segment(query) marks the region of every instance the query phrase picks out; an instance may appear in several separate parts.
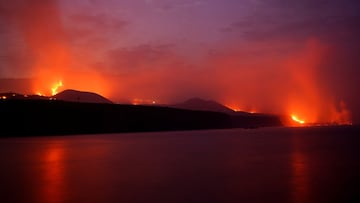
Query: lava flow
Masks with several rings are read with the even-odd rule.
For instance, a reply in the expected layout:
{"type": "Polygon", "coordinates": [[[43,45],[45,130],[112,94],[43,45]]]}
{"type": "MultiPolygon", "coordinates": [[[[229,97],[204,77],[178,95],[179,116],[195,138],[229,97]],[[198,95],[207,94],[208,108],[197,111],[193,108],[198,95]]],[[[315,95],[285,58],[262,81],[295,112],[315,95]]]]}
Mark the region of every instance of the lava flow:
{"type": "Polygon", "coordinates": [[[43,91],[36,91],[36,93],[35,94],[39,96],[46,96],[50,94],[51,92],[51,96],[53,96],[57,94],[59,90],[59,88],[63,86],[63,84],[62,80],[60,80],[54,84],[50,87],[49,91],[44,91],[46,92],[48,92],[44,94],[43,91]]]}
{"type": "Polygon", "coordinates": [[[305,124],[305,121],[300,119],[295,115],[291,115],[291,119],[297,123],[302,125],[305,124]]]}
{"type": "Polygon", "coordinates": [[[51,87],[52,96],[56,95],[58,93],[58,89],[63,86],[63,84],[61,80],[59,81],[55,84],[54,84],[52,88],[51,87]]]}

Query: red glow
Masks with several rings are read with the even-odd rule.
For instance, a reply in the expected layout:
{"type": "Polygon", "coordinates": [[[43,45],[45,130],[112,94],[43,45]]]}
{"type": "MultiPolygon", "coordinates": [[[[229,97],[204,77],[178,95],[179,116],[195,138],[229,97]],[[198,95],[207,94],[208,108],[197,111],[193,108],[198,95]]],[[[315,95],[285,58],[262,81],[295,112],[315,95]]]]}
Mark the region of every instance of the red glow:
{"type": "MultiPolygon", "coordinates": [[[[322,77],[322,64],[326,60],[327,54],[331,51],[328,46],[315,39],[309,39],[303,46],[285,56],[280,55],[270,56],[263,56],[261,60],[257,61],[248,57],[243,56],[244,53],[236,53],[214,57],[212,62],[215,71],[212,77],[216,78],[216,86],[212,89],[218,93],[218,100],[222,102],[232,109],[239,109],[249,112],[253,111],[258,112],[276,114],[285,116],[283,123],[290,126],[325,125],[351,124],[351,114],[345,103],[335,98],[331,84],[328,84],[322,77]],[[292,120],[292,115],[296,116],[298,121],[292,120]]],[[[280,46],[275,44],[272,46],[280,46]]]]}
{"type": "Polygon", "coordinates": [[[58,93],[62,90],[69,89],[74,89],[84,91],[94,92],[102,95],[108,97],[110,92],[109,83],[102,75],[95,72],[83,72],[63,71],[60,76],[54,77],[47,77],[47,75],[42,76],[42,74],[38,74],[38,76],[33,82],[33,91],[38,95],[53,95],[58,93]],[[60,80],[55,78],[63,78],[60,80]]]}
{"type": "Polygon", "coordinates": [[[24,41],[27,50],[32,59],[28,62],[30,75],[33,79],[31,88],[26,89],[27,93],[50,96],[64,90],[66,84],[66,89],[75,89],[85,91],[89,91],[98,93],[106,97],[109,96],[109,83],[97,68],[93,68],[88,57],[80,57],[74,54],[74,47],[71,45],[67,31],[64,27],[57,0],[46,0],[39,3],[33,3],[29,2],[19,5],[14,15],[14,19],[24,41]]]}
{"type": "MultiPolygon", "coordinates": [[[[152,37],[164,36],[173,32],[166,32],[159,34],[139,35],[139,39],[127,36],[139,31],[129,26],[129,32],[119,32],[127,23],[117,15],[95,15],[91,9],[80,12],[60,6],[59,1],[53,0],[43,0],[39,2],[23,1],[4,7],[6,12],[2,12],[4,23],[9,30],[9,45],[17,45],[19,41],[22,46],[9,47],[9,56],[4,65],[8,70],[1,68],[2,75],[31,78],[31,85],[13,84],[16,88],[0,84],[0,88],[12,89],[16,92],[24,93],[50,96],[66,89],[74,89],[98,93],[114,101],[125,101],[136,104],[152,104],[152,98],[168,104],[181,102],[193,97],[210,98],[223,104],[236,111],[256,112],[278,114],[287,117],[289,125],[302,124],[295,121],[290,116],[294,114],[306,124],[352,124],[352,112],[355,120],[359,115],[359,107],[355,107],[358,102],[354,98],[359,97],[352,93],[356,85],[356,72],[353,67],[358,67],[358,61],[345,62],[357,54],[351,49],[347,52],[341,52],[342,44],[327,38],[333,33],[311,32],[312,36],[303,33],[281,32],[264,29],[262,23],[251,26],[260,33],[273,32],[273,35],[250,36],[241,27],[237,32],[244,32],[244,38],[225,37],[215,41],[210,35],[199,44],[182,44],[183,37],[165,37],[170,41],[158,40],[152,37]],[[150,98],[151,101],[133,101],[133,98],[150,98]],[[64,87],[58,84],[61,80],[64,87]],[[353,112],[348,111],[348,105],[353,112]],[[117,34],[123,34],[123,38],[117,34]]],[[[194,42],[199,41],[195,35],[184,37],[194,42]]],[[[153,26],[151,31],[162,31],[153,26]]]]}
{"type": "Polygon", "coordinates": [[[319,84],[319,75],[321,74],[317,69],[327,50],[326,46],[315,40],[310,40],[303,51],[289,58],[285,64],[290,72],[293,82],[293,88],[288,90],[287,107],[287,111],[294,121],[301,125],[306,123],[317,124],[346,124],[351,123],[350,114],[346,107],[345,103],[343,103],[338,107],[337,103],[331,99],[330,93],[327,93],[326,89],[319,84]],[[292,113],[296,111],[296,114],[292,113]]]}
{"type": "MultiPolygon", "coordinates": [[[[243,46],[231,45],[224,48],[224,53],[212,55],[195,65],[191,65],[190,61],[175,54],[167,49],[149,46],[141,46],[134,49],[119,49],[106,53],[109,58],[109,62],[104,62],[103,67],[98,67],[96,61],[74,54],[74,49],[65,38],[67,37],[53,1],[47,3],[39,7],[24,7],[19,20],[24,36],[24,41],[33,58],[31,72],[35,78],[32,87],[32,93],[38,92],[42,95],[51,95],[64,89],[74,89],[85,91],[95,92],[111,99],[123,99],[136,104],[154,104],[159,100],[166,103],[176,103],[192,97],[199,97],[210,98],[226,105],[235,111],[258,112],[286,115],[290,125],[299,124],[303,122],[307,124],[351,124],[351,114],[342,98],[336,98],[333,94],[331,87],[326,81],[321,79],[322,64],[326,59],[329,47],[316,39],[310,39],[302,45],[295,48],[287,42],[269,42],[269,48],[289,50],[281,55],[271,50],[264,55],[248,54],[249,50],[264,50],[264,44],[254,42],[243,46]],[[155,102],[151,100],[133,100],[133,98],[156,98],[155,102]],[[292,114],[298,117],[295,121],[291,118],[292,114]],[[31,24],[28,19],[32,19],[31,24]]],[[[88,56],[98,56],[95,50],[91,49],[88,56]]],[[[103,58],[98,58],[102,61],[108,61],[103,58]]]]}
{"type": "MultiPolygon", "coordinates": [[[[96,71],[83,68],[88,71],[76,71],[68,69],[70,63],[65,60],[53,65],[53,70],[34,68],[34,74],[38,77],[34,82],[34,92],[40,92],[46,95],[51,95],[50,87],[60,80],[66,85],[66,89],[74,89],[95,92],[109,98],[121,98],[135,104],[151,104],[158,103],[158,99],[166,103],[174,103],[186,100],[191,96],[210,97],[235,111],[256,112],[284,115],[288,117],[284,124],[291,126],[300,126],[316,124],[351,124],[351,115],[345,103],[332,97],[331,90],[320,79],[319,65],[325,57],[328,50],[327,46],[312,38],[303,47],[293,52],[285,57],[281,56],[265,58],[256,62],[243,56],[242,63],[238,59],[241,54],[223,55],[209,59],[209,68],[205,74],[198,69],[190,69],[179,65],[171,69],[159,68],[157,63],[139,64],[153,71],[128,72],[125,77],[104,75],[96,71]],[[156,101],[152,99],[138,99],[142,98],[153,98],[156,97],[156,101]],[[238,68],[252,66],[255,68],[238,68]]],[[[41,59],[47,61],[55,61],[50,58],[64,57],[70,59],[70,54],[66,57],[60,53],[48,54],[49,59],[41,59]]],[[[173,64],[178,64],[179,59],[172,56],[173,64]]]]}

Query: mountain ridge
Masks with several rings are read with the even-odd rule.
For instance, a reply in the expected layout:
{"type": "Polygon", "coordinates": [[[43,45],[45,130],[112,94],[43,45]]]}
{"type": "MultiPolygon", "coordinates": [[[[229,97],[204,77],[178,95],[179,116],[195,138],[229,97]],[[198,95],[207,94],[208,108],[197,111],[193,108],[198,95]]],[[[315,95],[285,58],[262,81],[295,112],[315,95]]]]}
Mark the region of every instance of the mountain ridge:
{"type": "Polygon", "coordinates": [[[207,100],[196,97],[193,97],[181,103],[170,105],[170,107],[182,109],[192,110],[209,111],[226,113],[228,114],[235,113],[235,111],[213,100],[207,100]]]}
{"type": "Polygon", "coordinates": [[[57,99],[58,100],[73,102],[88,103],[105,103],[112,104],[113,102],[101,95],[93,92],[83,91],[76,90],[72,89],[67,89],[65,90],[60,92],[52,97],[57,99]]]}

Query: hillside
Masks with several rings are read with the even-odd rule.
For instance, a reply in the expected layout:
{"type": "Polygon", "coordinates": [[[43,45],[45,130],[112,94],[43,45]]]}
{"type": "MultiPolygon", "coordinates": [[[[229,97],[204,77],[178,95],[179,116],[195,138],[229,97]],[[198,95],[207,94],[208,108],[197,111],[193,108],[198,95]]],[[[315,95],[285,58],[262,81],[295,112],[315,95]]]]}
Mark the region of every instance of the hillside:
{"type": "Polygon", "coordinates": [[[70,90],[65,90],[52,97],[55,98],[58,100],[74,102],[87,103],[112,103],[111,101],[100,95],[92,92],[88,92],[75,90],[68,89],[70,90]]]}
{"type": "Polygon", "coordinates": [[[205,100],[198,98],[192,98],[182,103],[171,105],[171,107],[183,109],[192,110],[207,111],[220,112],[230,114],[234,113],[235,111],[217,102],[210,100],[205,100]]]}
{"type": "Polygon", "coordinates": [[[102,96],[94,93],[72,90],[66,90],[52,97],[48,97],[35,95],[25,95],[14,93],[4,93],[0,94],[0,110],[1,136],[56,135],[79,134],[104,133],[135,132],[185,130],[215,129],[234,128],[253,128],[275,126],[281,126],[282,124],[277,116],[240,112],[236,112],[216,102],[199,99],[191,99],[181,104],[169,106],[171,107],[114,104],[109,100],[102,96]]]}

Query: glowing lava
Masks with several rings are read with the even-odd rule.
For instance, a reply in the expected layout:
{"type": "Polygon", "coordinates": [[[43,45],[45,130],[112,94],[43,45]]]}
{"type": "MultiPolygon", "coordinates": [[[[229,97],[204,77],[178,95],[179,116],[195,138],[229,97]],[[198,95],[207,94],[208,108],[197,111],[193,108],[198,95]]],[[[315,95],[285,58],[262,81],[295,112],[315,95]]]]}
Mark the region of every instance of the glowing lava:
{"type": "Polygon", "coordinates": [[[154,100],[148,99],[140,99],[137,98],[133,99],[131,103],[134,105],[154,105],[158,103],[154,100]]]}
{"type": "Polygon", "coordinates": [[[302,125],[305,124],[305,121],[300,119],[296,116],[295,115],[291,115],[292,120],[302,125]]]}
{"type": "Polygon", "coordinates": [[[51,89],[52,95],[53,96],[57,94],[59,92],[57,92],[59,88],[63,86],[63,84],[61,80],[55,84],[54,85],[51,89]]]}
{"type": "Polygon", "coordinates": [[[225,104],[226,107],[236,112],[238,112],[242,111],[240,107],[237,106],[239,105],[231,104],[225,104]]]}

